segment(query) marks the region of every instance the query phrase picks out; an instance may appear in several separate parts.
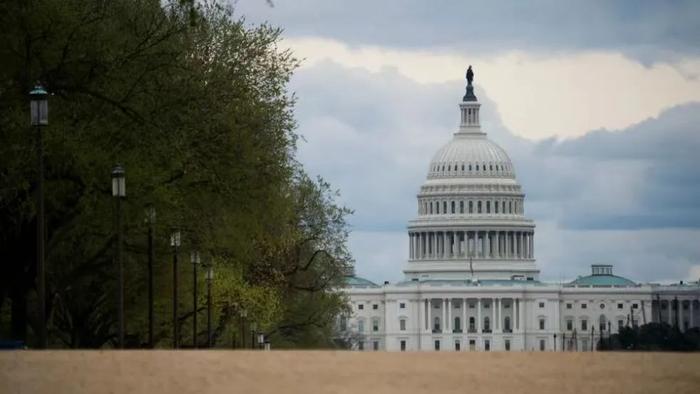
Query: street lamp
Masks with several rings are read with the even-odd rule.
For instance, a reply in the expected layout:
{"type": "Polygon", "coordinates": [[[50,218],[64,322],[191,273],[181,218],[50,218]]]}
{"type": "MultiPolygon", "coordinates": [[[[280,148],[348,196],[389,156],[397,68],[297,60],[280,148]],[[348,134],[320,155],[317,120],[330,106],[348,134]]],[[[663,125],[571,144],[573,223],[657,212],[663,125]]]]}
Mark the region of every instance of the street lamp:
{"type": "Polygon", "coordinates": [[[148,226],[148,344],[151,349],[154,345],[153,341],[154,325],[154,310],[153,302],[154,304],[153,283],[153,266],[155,258],[154,249],[154,227],[156,220],[156,209],[151,205],[146,207],[145,213],[148,226]]]}
{"type": "Polygon", "coordinates": [[[244,350],[246,347],[245,324],[245,320],[247,316],[247,312],[245,309],[241,309],[239,313],[239,314],[241,321],[241,346],[244,350]]]}
{"type": "Polygon", "coordinates": [[[254,321],[250,323],[249,328],[250,333],[251,337],[251,349],[255,349],[255,344],[257,325],[254,321]]]}
{"type": "Polygon", "coordinates": [[[178,278],[177,264],[178,254],[178,249],[181,244],[181,235],[179,231],[176,231],[171,234],[170,241],[170,245],[173,250],[173,309],[173,348],[177,349],[179,346],[178,312],[178,290],[177,292],[178,278]]]}
{"type": "Polygon", "coordinates": [[[258,346],[259,349],[263,349],[264,344],[265,342],[265,338],[264,333],[260,332],[259,332],[257,336],[258,346]]]}
{"type": "Polygon", "coordinates": [[[191,261],[193,268],[193,347],[197,349],[197,294],[198,296],[197,287],[197,271],[198,267],[201,263],[200,255],[198,251],[191,251],[191,261]]]}
{"type": "Polygon", "coordinates": [[[45,279],[45,229],[44,194],[43,190],[44,176],[44,156],[41,126],[48,126],[48,93],[39,83],[29,92],[30,102],[30,111],[31,125],[36,127],[37,137],[36,141],[38,165],[37,194],[37,263],[39,314],[39,347],[45,349],[48,343],[47,333],[46,312],[45,279]]]}
{"type": "Polygon", "coordinates": [[[553,334],[554,344],[554,350],[556,353],[557,349],[557,334],[555,333],[553,334]]]}
{"type": "Polygon", "coordinates": [[[211,287],[213,279],[213,267],[211,263],[210,263],[207,269],[206,275],[207,289],[207,339],[208,347],[211,348],[212,344],[211,317],[212,308],[211,297],[211,287]]]}
{"type": "Polygon", "coordinates": [[[112,196],[116,198],[117,220],[116,226],[117,236],[117,243],[116,256],[118,267],[118,298],[118,318],[119,322],[118,335],[119,348],[124,349],[125,322],[124,311],[124,272],[122,252],[122,246],[123,240],[122,231],[121,200],[126,196],[125,187],[125,171],[121,165],[117,164],[113,169],[111,174],[112,184],[112,196]]]}

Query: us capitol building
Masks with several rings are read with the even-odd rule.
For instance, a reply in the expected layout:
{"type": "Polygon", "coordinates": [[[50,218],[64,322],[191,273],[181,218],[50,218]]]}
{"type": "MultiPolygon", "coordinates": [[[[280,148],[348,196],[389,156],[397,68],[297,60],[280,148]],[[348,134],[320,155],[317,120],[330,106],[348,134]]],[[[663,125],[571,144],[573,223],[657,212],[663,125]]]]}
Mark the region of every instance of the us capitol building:
{"type": "Polygon", "coordinates": [[[460,127],[449,142],[437,151],[429,165],[427,179],[418,192],[417,216],[408,223],[409,259],[404,269],[405,281],[380,285],[353,275],[347,275],[344,291],[350,300],[351,314],[339,318],[340,333],[350,339],[355,350],[420,351],[515,351],[592,350],[601,337],[606,338],[622,327],[662,321],[684,330],[700,325],[700,282],[668,285],[644,284],[614,275],[612,265],[592,265],[590,274],[565,284],[540,282],[535,257],[535,223],[525,216],[525,194],[516,177],[513,165],[506,151],[489,139],[480,125],[480,104],[474,93],[470,66],[466,93],[459,105],[460,127]]]}

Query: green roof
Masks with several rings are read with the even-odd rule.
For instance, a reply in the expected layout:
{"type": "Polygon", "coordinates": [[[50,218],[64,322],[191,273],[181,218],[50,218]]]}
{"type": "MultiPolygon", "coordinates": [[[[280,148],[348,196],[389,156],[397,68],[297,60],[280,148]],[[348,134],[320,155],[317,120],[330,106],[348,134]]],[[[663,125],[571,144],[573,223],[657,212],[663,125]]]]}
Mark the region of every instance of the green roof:
{"type": "Polygon", "coordinates": [[[345,281],[346,287],[359,288],[379,288],[380,286],[366,279],[360,277],[354,276],[345,276],[345,281]]]}
{"type": "Polygon", "coordinates": [[[635,286],[636,283],[626,278],[614,275],[591,275],[587,276],[581,277],[571,282],[572,285],[591,286],[635,286]]]}

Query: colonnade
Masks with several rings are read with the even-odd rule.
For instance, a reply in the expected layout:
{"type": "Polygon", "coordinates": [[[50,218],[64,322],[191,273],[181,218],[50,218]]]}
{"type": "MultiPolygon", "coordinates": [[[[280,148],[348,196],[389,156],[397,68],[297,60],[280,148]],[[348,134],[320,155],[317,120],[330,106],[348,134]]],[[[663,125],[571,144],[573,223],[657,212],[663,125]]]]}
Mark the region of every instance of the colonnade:
{"type": "Polygon", "coordinates": [[[518,333],[523,331],[524,323],[524,307],[519,299],[507,298],[454,298],[424,299],[420,301],[423,305],[423,321],[421,325],[422,331],[433,334],[435,313],[433,306],[437,300],[440,304],[439,312],[440,333],[451,333],[458,329],[454,325],[455,317],[460,317],[460,325],[459,330],[463,333],[489,333],[494,332],[499,333],[508,331],[518,333]],[[473,330],[469,328],[468,317],[475,317],[475,326],[473,330]],[[476,316],[467,313],[470,304],[475,304],[476,316]],[[453,316],[455,302],[460,305],[459,316],[453,316]],[[490,325],[486,330],[484,322],[485,317],[489,317],[490,325]],[[506,317],[510,317],[510,327],[505,327],[504,322],[506,317]],[[511,313],[504,313],[504,308],[511,308],[511,313]]]}
{"type": "Polygon", "coordinates": [[[476,258],[507,259],[534,259],[534,232],[528,231],[478,230],[472,231],[462,230],[460,231],[426,231],[409,233],[410,243],[409,259],[414,260],[439,259],[455,259],[472,257],[476,258]]]}

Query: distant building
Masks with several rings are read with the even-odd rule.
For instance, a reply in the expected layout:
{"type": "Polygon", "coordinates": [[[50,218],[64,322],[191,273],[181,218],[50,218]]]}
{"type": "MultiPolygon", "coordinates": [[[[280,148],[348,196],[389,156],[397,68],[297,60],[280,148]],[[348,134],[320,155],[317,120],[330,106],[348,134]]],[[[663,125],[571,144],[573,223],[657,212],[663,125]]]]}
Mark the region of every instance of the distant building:
{"type": "Polygon", "coordinates": [[[345,289],[351,303],[351,315],[342,317],[340,328],[357,350],[419,351],[471,351],[562,350],[591,350],[600,337],[616,333],[620,327],[638,325],[660,320],[684,329],[700,326],[700,286],[698,282],[674,285],[639,284],[614,274],[612,265],[591,265],[592,273],[566,284],[541,283],[535,259],[535,223],[525,216],[523,192],[508,154],[481,130],[479,114],[480,105],[470,83],[459,107],[461,123],[453,138],[435,154],[429,166],[427,180],[418,192],[417,217],[408,223],[409,259],[404,270],[405,280],[400,283],[379,285],[348,274],[345,289]]]}

